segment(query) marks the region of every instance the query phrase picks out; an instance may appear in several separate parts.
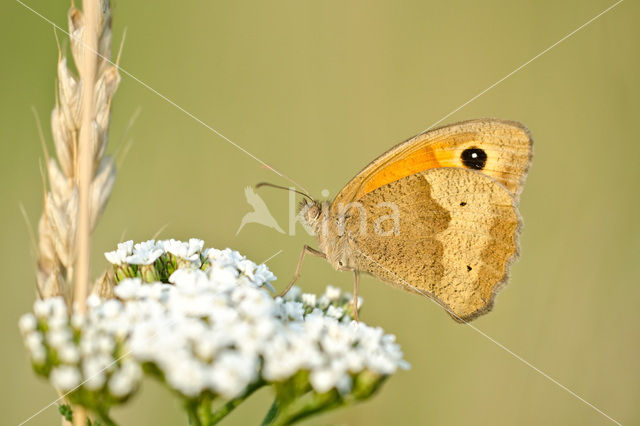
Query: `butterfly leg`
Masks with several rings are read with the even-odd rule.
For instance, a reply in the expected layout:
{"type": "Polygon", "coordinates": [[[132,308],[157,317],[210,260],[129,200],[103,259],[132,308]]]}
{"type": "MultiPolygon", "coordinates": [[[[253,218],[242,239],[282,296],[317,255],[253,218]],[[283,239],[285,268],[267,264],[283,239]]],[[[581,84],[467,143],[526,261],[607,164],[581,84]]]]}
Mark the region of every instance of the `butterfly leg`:
{"type": "Polygon", "coordinates": [[[359,275],[359,271],[356,269],[353,270],[354,276],[354,285],[353,300],[354,314],[354,318],[356,322],[359,322],[358,311],[358,297],[359,275]]]}
{"type": "Polygon", "coordinates": [[[281,292],[279,296],[283,297],[291,288],[300,276],[303,260],[307,253],[326,259],[326,255],[322,252],[318,250],[314,249],[307,245],[304,245],[303,249],[300,256],[294,276],[286,288],[281,292]]]}
{"type": "Polygon", "coordinates": [[[358,297],[359,275],[359,270],[352,267],[339,267],[338,270],[343,271],[348,271],[353,272],[354,276],[354,287],[353,298],[351,303],[354,309],[353,316],[356,322],[359,322],[358,311],[358,297]]]}

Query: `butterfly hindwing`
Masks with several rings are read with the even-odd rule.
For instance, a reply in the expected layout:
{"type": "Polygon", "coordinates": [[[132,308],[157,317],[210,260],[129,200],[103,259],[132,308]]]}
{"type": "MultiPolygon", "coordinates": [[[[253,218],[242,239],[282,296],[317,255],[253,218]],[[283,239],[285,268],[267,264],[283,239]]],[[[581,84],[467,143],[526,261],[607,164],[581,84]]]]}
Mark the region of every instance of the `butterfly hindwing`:
{"type": "Polygon", "coordinates": [[[478,171],[459,168],[436,168],[408,176],[373,190],[360,198],[358,204],[362,208],[350,210],[345,219],[345,237],[349,239],[351,262],[356,269],[370,273],[391,284],[409,291],[425,295],[437,301],[457,320],[467,320],[490,310],[495,295],[508,276],[508,267],[518,253],[518,232],[520,223],[512,194],[502,185],[478,171]],[[361,233],[361,214],[366,216],[366,233],[361,233]]]}

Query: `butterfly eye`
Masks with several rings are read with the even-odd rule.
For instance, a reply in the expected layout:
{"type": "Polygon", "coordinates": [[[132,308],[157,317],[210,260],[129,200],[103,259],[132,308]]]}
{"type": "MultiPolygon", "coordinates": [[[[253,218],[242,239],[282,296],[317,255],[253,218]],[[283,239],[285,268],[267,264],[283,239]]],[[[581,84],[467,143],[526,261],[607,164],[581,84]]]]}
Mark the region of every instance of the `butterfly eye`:
{"type": "Polygon", "coordinates": [[[461,155],[461,159],[464,166],[471,169],[481,170],[485,167],[487,159],[487,155],[485,151],[479,148],[473,147],[464,150],[461,155]]]}

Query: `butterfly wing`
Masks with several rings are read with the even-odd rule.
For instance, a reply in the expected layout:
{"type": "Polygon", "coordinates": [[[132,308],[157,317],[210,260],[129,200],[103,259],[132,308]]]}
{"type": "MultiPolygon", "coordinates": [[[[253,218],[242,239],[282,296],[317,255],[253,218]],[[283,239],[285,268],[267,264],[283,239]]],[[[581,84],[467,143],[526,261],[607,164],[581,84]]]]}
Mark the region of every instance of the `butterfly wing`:
{"type": "Polygon", "coordinates": [[[512,192],[490,177],[478,171],[461,168],[436,168],[405,177],[375,189],[359,198],[358,207],[350,209],[345,217],[344,231],[348,241],[349,265],[359,270],[367,272],[395,286],[430,297],[442,305],[456,320],[466,321],[490,310],[496,293],[507,279],[509,265],[517,255],[520,222],[512,192]],[[362,233],[362,219],[366,224],[366,232],[362,233]]]}
{"type": "Polygon", "coordinates": [[[392,148],[372,162],[346,185],[337,196],[332,205],[332,210],[335,214],[339,206],[355,201],[375,189],[410,175],[434,168],[451,167],[476,170],[502,183],[517,200],[522,188],[532,157],[532,140],[529,132],[521,123],[494,119],[481,119],[457,123],[424,132],[392,148]]]}

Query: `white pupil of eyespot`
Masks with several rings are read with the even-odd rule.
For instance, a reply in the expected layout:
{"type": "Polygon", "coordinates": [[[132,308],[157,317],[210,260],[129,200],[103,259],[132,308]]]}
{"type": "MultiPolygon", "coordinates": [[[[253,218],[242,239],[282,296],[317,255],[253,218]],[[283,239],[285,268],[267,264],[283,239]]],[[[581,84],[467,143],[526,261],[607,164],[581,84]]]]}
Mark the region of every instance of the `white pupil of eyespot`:
{"type": "Polygon", "coordinates": [[[478,154],[476,153],[471,153],[473,154],[471,155],[473,159],[474,157],[474,159],[478,157],[478,154]]]}

